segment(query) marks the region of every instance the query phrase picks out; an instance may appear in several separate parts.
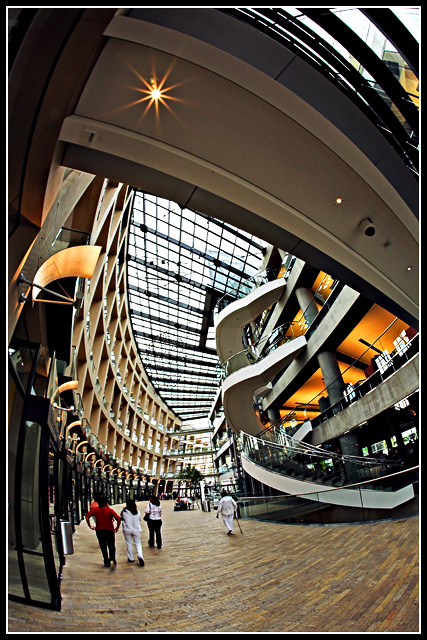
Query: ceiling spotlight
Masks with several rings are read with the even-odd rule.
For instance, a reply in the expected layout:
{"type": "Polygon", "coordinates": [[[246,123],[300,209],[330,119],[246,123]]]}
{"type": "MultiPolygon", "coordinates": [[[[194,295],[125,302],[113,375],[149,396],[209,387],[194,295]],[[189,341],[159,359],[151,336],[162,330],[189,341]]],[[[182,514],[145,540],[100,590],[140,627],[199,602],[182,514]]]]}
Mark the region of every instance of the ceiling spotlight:
{"type": "Polygon", "coordinates": [[[147,94],[137,102],[148,101],[144,114],[153,104],[158,115],[159,103],[171,110],[166,101],[174,101],[178,100],[170,95],[168,93],[178,85],[165,86],[170,70],[169,70],[159,82],[156,80],[155,75],[152,75],[148,83],[144,78],[140,77],[140,79],[147,89],[138,89],[143,94],[147,94]]]}
{"type": "Polygon", "coordinates": [[[338,205],[342,204],[343,200],[343,198],[339,196],[335,199],[335,204],[338,205]]]}
{"type": "Polygon", "coordinates": [[[156,86],[153,86],[151,92],[151,98],[155,101],[159,100],[162,94],[161,90],[156,86]]]}

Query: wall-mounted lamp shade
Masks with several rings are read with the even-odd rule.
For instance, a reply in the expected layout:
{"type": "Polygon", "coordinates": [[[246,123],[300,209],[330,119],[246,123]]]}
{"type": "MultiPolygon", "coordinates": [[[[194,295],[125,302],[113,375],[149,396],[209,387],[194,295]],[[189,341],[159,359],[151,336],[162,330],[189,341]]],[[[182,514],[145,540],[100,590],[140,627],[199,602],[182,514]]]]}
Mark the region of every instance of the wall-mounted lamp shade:
{"type": "Polygon", "coordinates": [[[78,425],[81,425],[81,421],[79,420],[80,421],[75,421],[68,425],[66,429],[66,434],[68,434],[68,431],[74,427],[78,425]]]}
{"type": "Polygon", "coordinates": [[[76,453],[80,447],[85,444],[88,444],[88,441],[82,441],[76,448],[76,453]]]}
{"type": "Polygon", "coordinates": [[[74,389],[77,389],[78,385],[78,381],[76,380],[71,380],[61,384],[57,389],[55,393],[60,394],[66,391],[74,389]]]}
{"type": "Polygon", "coordinates": [[[37,271],[33,280],[32,294],[33,302],[41,290],[39,287],[44,287],[51,282],[67,277],[75,277],[92,278],[101,250],[102,246],[83,245],[79,246],[71,247],[58,252],[46,260],[37,271]]]}
{"type": "MultiPolygon", "coordinates": [[[[54,400],[57,395],[59,395],[64,392],[70,390],[77,389],[78,385],[78,381],[76,380],[71,380],[64,383],[58,387],[52,395],[51,398],[51,404],[54,404],[54,400]]],[[[54,407],[56,408],[60,410],[61,410],[61,407],[54,407]]]]}

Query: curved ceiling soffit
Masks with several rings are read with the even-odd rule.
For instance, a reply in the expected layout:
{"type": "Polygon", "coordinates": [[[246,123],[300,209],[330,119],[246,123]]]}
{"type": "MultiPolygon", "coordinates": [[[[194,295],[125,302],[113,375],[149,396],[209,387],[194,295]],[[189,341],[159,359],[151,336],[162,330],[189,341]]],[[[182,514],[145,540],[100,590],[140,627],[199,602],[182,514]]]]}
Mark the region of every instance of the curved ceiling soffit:
{"type": "MultiPolygon", "coordinates": [[[[59,140],[66,143],[64,162],[75,155],[69,167],[96,172],[99,158],[107,158],[107,166],[112,178],[121,163],[173,177],[178,203],[203,211],[203,194],[218,196],[233,205],[248,210],[248,220],[258,221],[257,234],[263,238],[263,224],[270,225],[299,242],[309,245],[361,277],[414,317],[418,318],[417,227],[412,214],[403,202],[372,166],[361,172],[361,159],[353,144],[343,160],[343,138],[324,123],[321,116],[294,96],[300,108],[304,127],[265,98],[248,90],[248,65],[244,65],[246,87],[189,61],[134,42],[110,39],[94,67],[74,113],[64,121],[59,140]],[[148,92],[153,81],[162,86],[163,100],[157,103],[151,101],[148,92]],[[359,224],[367,218],[374,222],[375,237],[366,236],[359,224]],[[319,122],[325,136],[328,130],[331,134],[328,145],[318,136],[319,122]],[[307,129],[312,116],[314,134],[307,129]],[[342,197],[342,205],[335,204],[337,196],[342,197]],[[399,261],[394,252],[399,247],[399,261]]],[[[232,58],[228,54],[211,48],[224,65],[232,58]]],[[[292,102],[290,92],[282,87],[275,87],[282,97],[292,102]]],[[[245,218],[238,224],[245,229],[245,218]]],[[[257,80],[261,75],[253,69],[257,80]]]]}

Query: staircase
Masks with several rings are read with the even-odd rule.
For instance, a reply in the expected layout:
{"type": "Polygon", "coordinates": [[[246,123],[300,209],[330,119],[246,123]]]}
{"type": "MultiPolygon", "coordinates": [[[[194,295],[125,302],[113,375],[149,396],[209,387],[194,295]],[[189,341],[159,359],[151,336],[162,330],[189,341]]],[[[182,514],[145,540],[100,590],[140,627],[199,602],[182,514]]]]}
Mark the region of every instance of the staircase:
{"type": "Polygon", "coordinates": [[[275,439],[283,442],[271,442],[242,432],[241,436],[242,464],[243,468],[247,473],[260,482],[277,490],[290,495],[297,495],[302,498],[335,505],[381,509],[392,509],[415,497],[413,483],[418,479],[418,467],[404,470],[401,464],[383,463],[376,459],[345,456],[303,443],[283,434],[280,438],[276,433],[275,439]]]}

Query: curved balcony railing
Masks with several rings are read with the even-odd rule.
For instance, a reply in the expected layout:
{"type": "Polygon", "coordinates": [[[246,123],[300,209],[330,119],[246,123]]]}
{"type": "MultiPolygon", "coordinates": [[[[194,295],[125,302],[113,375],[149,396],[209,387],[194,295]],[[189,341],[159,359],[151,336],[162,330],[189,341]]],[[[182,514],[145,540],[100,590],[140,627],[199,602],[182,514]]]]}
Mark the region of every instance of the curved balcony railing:
{"type": "MultiPolygon", "coordinates": [[[[305,318],[306,309],[302,310],[301,315],[303,322],[299,320],[290,321],[274,329],[270,334],[258,336],[254,334],[254,343],[230,357],[224,365],[222,372],[217,372],[222,380],[232,372],[244,366],[255,363],[289,340],[304,334],[308,339],[336,301],[345,285],[336,279],[331,286],[329,296],[323,300],[322,307],[315,317],[311,319],[305,318]]],[[[252,290],[271,280],[266,275],[268,271],[257,274],[261,277],[256,281],[257,276],[250,280],[247,290],[240,289],[240,297],[244,297],[250,292],[248,287],[252,286],[252,290]],[[262,280],[263,275],[266,279],[262,280]]],[[[288,254],[291,259],[287,266],[287,270],[283,277],[288,278],[296,258],[288,254]]],[[[226,300],[222,298],[218,304],[218,310],[222,299],[224,308],[234,300],[226,300]]],[[[312,304],[321,287],[319,287],[310,300],[309,308],[312,304]]]]}
{"type": "Polygon", "coordinates": [[[419,352],[419,337],[417,334],[408,344],[406,349],[390,355],[385,359],[383,364],[366,379],[356,386],[349,387],[342,399],[328,408],[311,421],[313,427],[317,426],[343,410],[361,398],[365,396],[403,366],[419,352]]]}
{"type": "MultiPolygon", "coordinates": [[[[419,334],[416,334],[414,337],[390,354],[383,354],[383,362],[380,363],[377,370],[372,372],[370,376],[360,382],[356,385],[347,385],[343,397],[311,420],[311,424],[313,428],[339,413],[361,398],[369,393],[403,366],[419,353],[419,334]]],[[[295,408],[278,421],[272,422],[262,435],[272,431],[279,430],[295,416],[295,408]]],[[[320,396],[328,392],[326,387],[313,398],[305,405],[301,406],[302,409],[307,406],[313,407],[320,396]]],[[[379,341],[384,334],[382,334],[375,342],[368,346],[367,350],[349,366],[354,366],[361,361],[366,352],[379,341]]],[[[392,327],[395,321],[388,328],[392,327]]]]}

